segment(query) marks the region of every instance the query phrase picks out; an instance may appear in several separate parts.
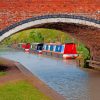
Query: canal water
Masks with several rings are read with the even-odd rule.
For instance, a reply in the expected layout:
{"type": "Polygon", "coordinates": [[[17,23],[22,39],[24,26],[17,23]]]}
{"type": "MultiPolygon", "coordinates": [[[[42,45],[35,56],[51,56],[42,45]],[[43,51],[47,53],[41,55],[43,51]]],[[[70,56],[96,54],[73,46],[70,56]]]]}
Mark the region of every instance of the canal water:
{"type": "Polygon", "coordinates": [[[87,72],[83,70],[78,67],[75,60],[65,60],[53,58],[31,54],[25,53],[21,51],[12,50],[4,49],[5,50],[0,50],[0,56],[3,57],[8,58],[12,60],[18,61],[19,62],[23,65],[35,75],[41,80],[45,82],[48,86],[52,88],[59,93],[63,95],[66,99],[67,100],[90,100],[89,91],[88,80],[89,82],[89,76],[87,72]]]}

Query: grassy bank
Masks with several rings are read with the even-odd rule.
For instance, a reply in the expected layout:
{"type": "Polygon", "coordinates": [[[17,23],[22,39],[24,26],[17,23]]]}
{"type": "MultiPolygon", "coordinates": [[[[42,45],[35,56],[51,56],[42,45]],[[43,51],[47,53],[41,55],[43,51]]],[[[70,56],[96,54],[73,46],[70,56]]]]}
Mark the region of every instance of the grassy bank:
{"type": "Polygon", "coordinates": [[[0,71],[0,76],[6,75],[6,72],[0,71]]]}
{"type": "Polygon", "coordinates": [[[46,96],[37,89],[28,83],[29,82],[23,81],[19,81],[17,82],[9,83],[4,85],[0,85],[0,100],[50,100],[50,98],[46,96]]]}

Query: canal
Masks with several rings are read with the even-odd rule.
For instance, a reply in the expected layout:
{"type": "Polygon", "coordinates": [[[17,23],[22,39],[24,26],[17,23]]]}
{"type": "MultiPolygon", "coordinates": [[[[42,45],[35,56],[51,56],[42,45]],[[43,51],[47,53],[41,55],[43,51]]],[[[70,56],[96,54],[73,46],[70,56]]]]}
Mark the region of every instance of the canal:
{"type": "Polygon", "coordinates": [[[98,87],[100,83],[100,75],[99,71],[94,71],[87,69],[83,69],[77,66],[76,61],[74,60],[64,60],[60,59],[52,58],[45,56],[40,56],[38,55],[25,53],[21,51],[9,49],[1,49],[0,52],[0,56],[3,57],[16,61],[20,62],[23,65],[30,71],[35,75],[41,80],[47,84],[48,86],[52,88],[59,93],[63,95],[66,99],[67,100],[99,100],[100,96],[100,87],[98,87]]]}

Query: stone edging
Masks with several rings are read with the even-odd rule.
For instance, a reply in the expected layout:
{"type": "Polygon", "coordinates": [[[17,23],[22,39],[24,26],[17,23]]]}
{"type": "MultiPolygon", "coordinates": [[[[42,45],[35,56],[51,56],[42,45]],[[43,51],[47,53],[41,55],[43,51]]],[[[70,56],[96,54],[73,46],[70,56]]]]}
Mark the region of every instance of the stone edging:
{"type": "Polygon", "coordinates": [[[8,27],[0,31],[0,36],[4,34],[6,32],[18,26],[29,22],[43,19],[56,18],[64,18],[73,19],[77,19],[86,21],[95,23],[96,24],[100,24],[100,20],[98,20],[94,19],[81,16],[72,15],[64,14],[52,14],[50,15],[46,15],[38,16],[30,18],[27,19],[16,23],[11,25],[8,27]]]}

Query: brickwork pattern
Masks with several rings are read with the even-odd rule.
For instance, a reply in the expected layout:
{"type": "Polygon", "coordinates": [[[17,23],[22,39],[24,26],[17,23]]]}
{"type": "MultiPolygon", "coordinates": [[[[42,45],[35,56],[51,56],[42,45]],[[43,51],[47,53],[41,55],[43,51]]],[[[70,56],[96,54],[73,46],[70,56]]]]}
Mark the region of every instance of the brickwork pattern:
{"type": "Polygon", "coordinates": [[[57,13],[55,14],[62,13],[71,14],[84,16],[86,17],[90,17],[96,19],[100,19],[100,0],[0,0],[0,28],[1,30],[6,27],[12,24],[28,18],[30,18],[37,15],[52,14],[57,13]]]}
{"type": "MultiPolygon", "coordinates": [[[[35,16],[40,16],[52,14],[64,14],[80,16],[86,17],[91,19],[91,18],[99,24],[100,24],[100,0],[0,0],[0,30],[3,30],[4,29],[10,26],[11,26],[10,28],[12,28],[16,26],[17,24],[14,23],[22,22],[18,24],[22,24],[23,23],[23,19],[24,20],[28,21],[25,19],[31,18],[35,16]]],[[[93,56],[93,59],[97,61],[100,61],[100,29],[91,28],[86,26],[83,26],[85,27],[78,25],[80,26],[74,25],[65,25],[67,24],[61,25],[56,25],[52,24],[54,25],[45,25],[39,26],[37,27],[42,27],[53,28],[65,31],[71,33],[78,33],[72,36],[77,38],[84,43],[89,47],[93,56]]],[[[9,28],[3,31],[1,31],[0,33],[1,35],[1,32],[4,33],[4,32],[9,30],[9,28]]]]}

